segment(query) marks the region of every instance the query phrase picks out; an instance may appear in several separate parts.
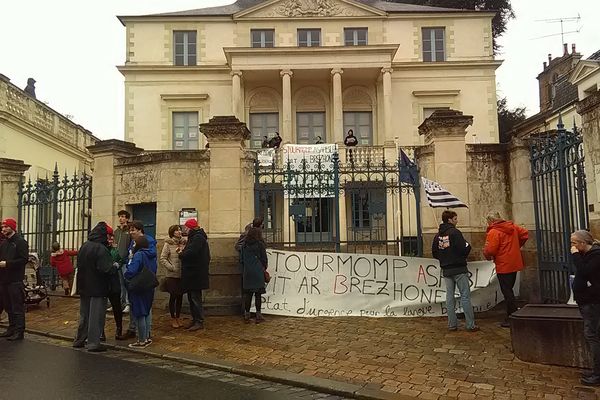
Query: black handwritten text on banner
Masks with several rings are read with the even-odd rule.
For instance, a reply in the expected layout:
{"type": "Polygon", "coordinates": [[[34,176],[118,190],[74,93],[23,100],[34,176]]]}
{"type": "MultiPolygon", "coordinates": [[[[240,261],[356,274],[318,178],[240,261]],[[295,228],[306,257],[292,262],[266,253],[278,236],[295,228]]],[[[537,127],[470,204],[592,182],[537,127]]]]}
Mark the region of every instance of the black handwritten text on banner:
{"type": "MultiPolygon", "coordinates": [[[[263,312],[269,314],[310,317],[327,316],[408,317],[443,316],[447,314],[445,285],[438,262],[434,259],[339,253],[291,252],[268,249],[269,268],[272,278],[264,295],[263,312]]],[[[470,262],[468,266],[471,289],[471,299],[475,312],[487,311],[503,300],[492,261],[470,262]]],[[[457,311],[461,312],[460,303],[457,299],[457,311]]]]}

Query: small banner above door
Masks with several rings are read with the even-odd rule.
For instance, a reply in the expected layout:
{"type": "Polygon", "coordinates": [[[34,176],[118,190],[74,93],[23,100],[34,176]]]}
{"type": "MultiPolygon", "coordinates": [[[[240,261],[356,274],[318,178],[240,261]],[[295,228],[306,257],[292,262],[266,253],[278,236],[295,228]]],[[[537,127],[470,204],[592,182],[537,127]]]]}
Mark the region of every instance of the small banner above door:
{"type": "MultiPolygon", "coordinates": [[[[447,315],[445,286],[438,261],[433,259],[359,254],[305,252],[291,252],[268,249],[268,269],[272,277],[264,295],[263,313],[288,316],[307,317],[437,317],[447,315]]],[[[471,288],[471,301],[475,312],[487,311],[503,300],[493,263],[488,261],[468,263],[471,288]]],[[[461,312],[460,302],[456,300],[457,312],[461,312]]]]}

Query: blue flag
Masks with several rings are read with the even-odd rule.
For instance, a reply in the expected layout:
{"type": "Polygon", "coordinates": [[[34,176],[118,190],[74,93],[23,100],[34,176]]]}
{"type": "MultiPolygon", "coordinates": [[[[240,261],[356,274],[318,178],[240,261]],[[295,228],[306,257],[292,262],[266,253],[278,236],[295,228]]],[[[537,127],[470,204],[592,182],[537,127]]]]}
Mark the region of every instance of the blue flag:
{"type": "Polygon", "coordinates": [[[400,155],[399,164],[400,174],[399,176],[400,182],[409,184],[415,186],[418,180],[418,174],[416,165],[406,154],[401,148],[400,151],[400,155]]]}

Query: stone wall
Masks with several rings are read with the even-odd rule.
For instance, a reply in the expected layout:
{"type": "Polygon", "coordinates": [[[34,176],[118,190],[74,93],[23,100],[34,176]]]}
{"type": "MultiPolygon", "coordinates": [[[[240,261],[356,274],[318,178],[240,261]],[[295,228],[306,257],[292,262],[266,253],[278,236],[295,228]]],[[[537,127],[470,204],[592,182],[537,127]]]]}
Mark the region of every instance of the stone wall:
{"type": "Polygon", "coordinates": [[[582,130],[584,139],[585,161],[586,178],[588,194],[588,202],[590,214],[590,228],[595,238],[600,238],[600,185],[599,181],[600,175],[600,93],[597,91],[579,102],[577,106],[577,111],[582,115],[583,125],[582,130]]]}

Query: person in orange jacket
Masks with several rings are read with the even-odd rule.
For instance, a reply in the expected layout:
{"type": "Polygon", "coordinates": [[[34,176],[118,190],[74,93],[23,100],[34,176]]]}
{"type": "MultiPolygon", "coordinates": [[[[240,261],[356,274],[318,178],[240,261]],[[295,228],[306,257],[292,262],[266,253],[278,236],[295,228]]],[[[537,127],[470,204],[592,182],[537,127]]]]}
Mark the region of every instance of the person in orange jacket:
{"type": "Polygon", "coordinates": [[[513,291],[513,288],[516,281],[517,272],[524,268],[524,263],[520,248],[527,242],[530,233],[524,228],[502,218],[499,212],[494,211],[487,214],[486,218],[488,225],[485,246],[483,252],[486,259],[494,261],[497,275],[501,290],[505,300],[507,315],[506,319],[500,324],[503,327],[510,327],[509,322],[509,316],[518,309],[513,291]]]}

